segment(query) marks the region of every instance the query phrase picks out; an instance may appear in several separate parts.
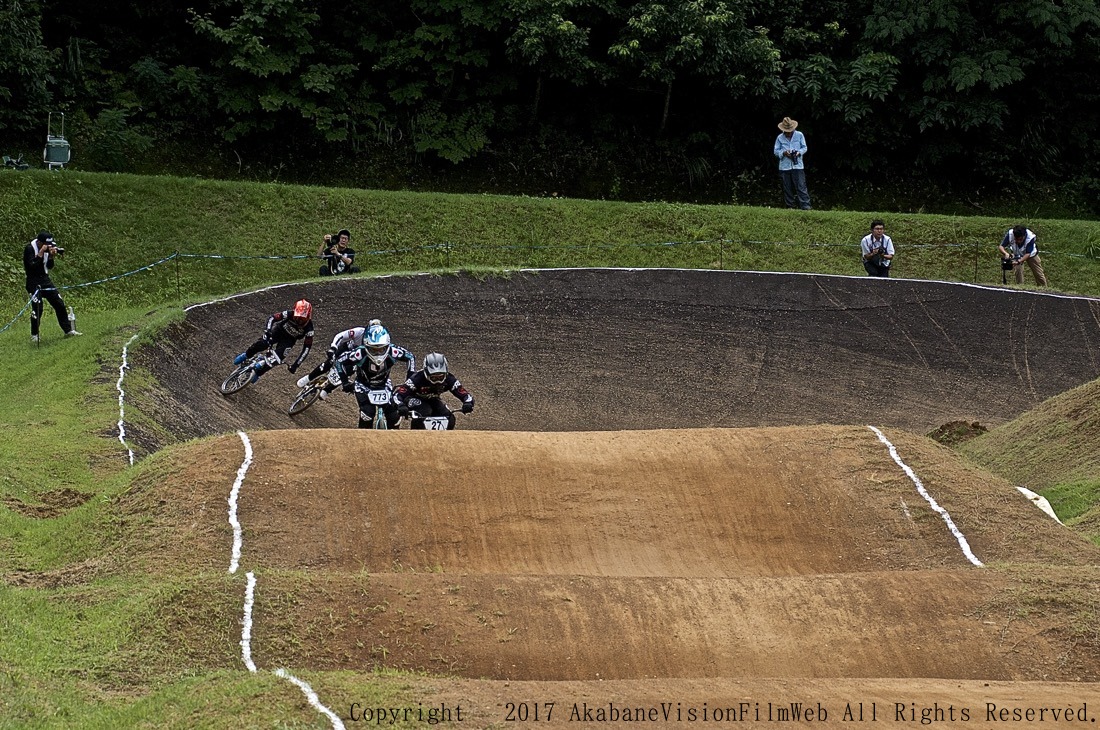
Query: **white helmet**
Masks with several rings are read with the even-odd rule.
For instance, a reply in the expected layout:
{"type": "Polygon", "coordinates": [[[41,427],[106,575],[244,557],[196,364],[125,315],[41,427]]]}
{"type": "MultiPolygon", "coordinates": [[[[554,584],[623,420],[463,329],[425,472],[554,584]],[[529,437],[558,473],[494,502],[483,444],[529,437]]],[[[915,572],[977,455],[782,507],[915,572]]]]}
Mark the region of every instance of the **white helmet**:
{"type": "Polygon", "coordinates": [[[434,352],[429,354],[425,358],[425,372],[429,380],[434,383],[442,383],[446,378],[448,374],[448,362],[442,353],[434,352]]]}
{"type": "Polygon", "coordinates": [[[391,339],[387,330],[380,325],[376,325],[370,327],[364,336],[364,346],[366,347],[369,358],[376,366],[381,366],[389,355],[391,347],[391,339]]]}

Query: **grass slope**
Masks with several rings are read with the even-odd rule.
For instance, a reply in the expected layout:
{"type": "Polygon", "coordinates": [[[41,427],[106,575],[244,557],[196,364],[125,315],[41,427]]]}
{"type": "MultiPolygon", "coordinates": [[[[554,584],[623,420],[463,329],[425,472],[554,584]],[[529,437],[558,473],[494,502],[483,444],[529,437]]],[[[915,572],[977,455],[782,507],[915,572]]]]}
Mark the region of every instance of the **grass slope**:
{"type": "MultiPolygon", "coordinates": [[[[30,171],[0,176],[0,227],[28,240],[39,228],[49,228],[69,250],[56,272],[59,285],[91,281],[146,266],[176,253],[285,257],[315,255],[322,234],[348,226],[363,269],[377,272],[449,268],[588,265],[694,267],[864,275],[857,247],[874,212],[828,211],[805,212],[766,208],[395,192],[90,173],[30,171]]],[[[899,214],[884,216],[898,250],[893,276],[1000,284],[1001,277],[997,245],[1011,223],[1025,222],[1038,232],[1051,285],[1058,291],[1100,294],[1100,263],[1084,254],[1100,249],[1100,222],[899,214]]],[[[244,289],[260,283],[313,276],[317,270],[317,259],[232,259],[179,258],[117,282],[72,291],[68,297],[81,309],[129,306],[244,289]]],[[[0,289],[9,318],[25,300],[18,247],[12,245],[11,257],[0,261],[0,289]]]]}
{"type": "Polygon", "coordinates": [[[988,470],[1045,496],[1063,521],[1083,531],[1094,542],[1100,545],[1100,380],[1095,380],[1049,399],[1020,417],[958,445],[959,451],[988,470]]]}

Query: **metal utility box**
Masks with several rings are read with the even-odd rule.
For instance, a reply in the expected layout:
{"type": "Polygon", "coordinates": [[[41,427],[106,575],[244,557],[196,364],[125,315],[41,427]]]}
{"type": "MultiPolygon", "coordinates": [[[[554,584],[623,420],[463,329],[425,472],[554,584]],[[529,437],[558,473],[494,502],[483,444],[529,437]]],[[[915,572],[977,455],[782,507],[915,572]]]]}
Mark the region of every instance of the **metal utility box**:
{"type": "Polygon", "coordinates": [[[62,168],[71,161],[71,151],[70,146],[64,135],[64,113],[57,113],[60,118],[59,124],[56,129],[53,120],[54,113],[50,112],[48,118],[47,140],[43,154],[44,162],[49,170],[62,168]]]}

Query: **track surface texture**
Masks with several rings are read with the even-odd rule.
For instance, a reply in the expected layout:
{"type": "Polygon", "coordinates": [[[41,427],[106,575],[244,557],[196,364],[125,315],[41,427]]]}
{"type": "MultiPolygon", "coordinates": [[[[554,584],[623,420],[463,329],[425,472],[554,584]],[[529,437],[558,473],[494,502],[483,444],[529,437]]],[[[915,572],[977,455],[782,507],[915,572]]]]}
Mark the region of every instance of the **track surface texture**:
{"type": "MultiPolygon", "coordinates": [[[[793,727],[805,721],[768,721],[794,701],[826,712],[814,724],[826,727],[921,725],[926,707],[939,727],[991,727],[990,708],[1071,707],[1093,725],[1100,716],[1100,638],[1074,628],[1100,588],[1100,550],[1043,515],[1009,483],[982,472],[922,434],[949,420],[1001,423],[1053,395],[1100,375],[1100,302],[923,282],[693,271],[544,271],[483,280],[462,276],[361,279],[284,287],[194,309],[166,337],[137,355],[159,376],[161,419],[180,437],[217,435],[173,450],[175,467],[126,496],[126,510],[145,526],[148,560],[171,572],[225,574],[233,532],[226,518],[226,496],[245,455],[237,429],[246,429],[254,458],[240,488],[241,567],[257,575],[251,651],[261,669],[292,667],[351,728],[365,718],[345,683],[328,687],[322,670],[370,671],[394,668],[447,676],[407,679],[425,706],[465,707],[462,727],[506,727],[519,702],[543,707],[539,726],[597,727],[647,725],[793,727]],[[288,418],[293,377],[278,371],[235,397],[216,393],[233,354],[254,338],[267,315],[304,294],[316,304],[319,358],[333,331],[379,316],[417,356],[439,348],[479,400],[477,410],[448,434],[356,431],[350,395],[288,418]],[[943,520],[867,424],[878,425],[985,566],[973,565],[943,520]]],[[[235,626],[240,615],[211,610],[211,622],[235,626]]],[[[1053,727],[1049,715],[1014,727],[1053,727]]]]}

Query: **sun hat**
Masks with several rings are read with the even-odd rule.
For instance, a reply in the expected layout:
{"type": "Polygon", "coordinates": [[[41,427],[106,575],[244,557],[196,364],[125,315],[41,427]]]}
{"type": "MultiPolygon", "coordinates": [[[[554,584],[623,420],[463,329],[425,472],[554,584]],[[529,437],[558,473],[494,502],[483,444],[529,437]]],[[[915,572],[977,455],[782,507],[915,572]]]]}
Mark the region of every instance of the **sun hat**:
{"type": "Polygon", "coordinates": [[[792,132],[798,127],[798,122],[788,117],[784,117],[782,121],[778,125],[779,129],[784,132],[792,132]]]}

